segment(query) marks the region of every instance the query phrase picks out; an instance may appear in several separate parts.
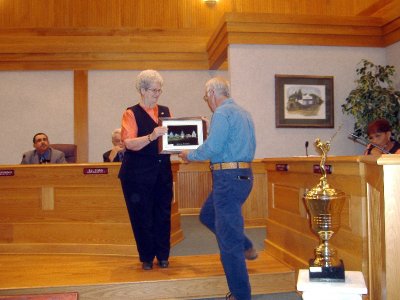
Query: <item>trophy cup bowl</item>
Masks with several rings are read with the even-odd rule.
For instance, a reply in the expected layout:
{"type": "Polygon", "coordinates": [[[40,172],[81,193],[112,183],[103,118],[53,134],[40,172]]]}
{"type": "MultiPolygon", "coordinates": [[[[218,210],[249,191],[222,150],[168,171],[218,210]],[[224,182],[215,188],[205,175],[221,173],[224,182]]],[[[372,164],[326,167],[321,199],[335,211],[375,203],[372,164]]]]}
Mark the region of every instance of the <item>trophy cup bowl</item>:
{"type": "Polygon", "coordinates": [[[309,275],[310,281],[345,281],[345,274],[343,261],[338,259],[336,254],[336,250],[331,247],[329,242],[332,237],[340,228],[340,215],[346,198],[344,193],[330,187],[327,181],[325,167],[326,154],[329,150],[329,144],[323,144],[317,138],[316,145],[323,151],[323,155],[320,166],[322,175],[318,184],[304,195],[304,200],[311,219],[311,228],[319,237],[321,243],[315,250],[315,259],[310,259],[309,264],[309,275]]]}
{"type": "Polygon", "coordinates": [[[330,246],[329,241],[335,233],[339,230],[340,224],[340,214],[344,203],[345,197],[344,193],[330,189],[322,191],[314,189],[306,194],[304,198],[310,215],[312,230],[319,236],[321,243],[315,250],[315,259],[310,259],[310,280],[327,281],[344,281],[344,266],[343,261],[337,258],[336,250],[330,246]]]}

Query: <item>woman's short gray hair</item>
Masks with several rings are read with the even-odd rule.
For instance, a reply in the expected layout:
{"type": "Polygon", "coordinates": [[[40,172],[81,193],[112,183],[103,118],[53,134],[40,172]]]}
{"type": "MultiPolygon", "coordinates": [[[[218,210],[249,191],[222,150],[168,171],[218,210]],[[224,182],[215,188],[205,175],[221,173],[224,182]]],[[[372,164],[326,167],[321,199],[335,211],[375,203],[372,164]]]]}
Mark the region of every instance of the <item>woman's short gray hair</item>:
{"type": "Polygon", "coordinates": [[[141,93],[141,89],[146,89],[150,88],[151,83],[159,83],[162,87],[163,83],[163,79],[162,77],[157,71],[153,70],[145,70],[141,72],[140,72],[136,79],[136,88],[139,93],[141,93]]]}
{"type": "Polygon", "coordinates": [[[206,82],[206,91],[214,90],[216,94],[227,96],[225,97],[230,97],[230,85],[229,81],[224,78],[220,77],[215,77],[206,82]]]}

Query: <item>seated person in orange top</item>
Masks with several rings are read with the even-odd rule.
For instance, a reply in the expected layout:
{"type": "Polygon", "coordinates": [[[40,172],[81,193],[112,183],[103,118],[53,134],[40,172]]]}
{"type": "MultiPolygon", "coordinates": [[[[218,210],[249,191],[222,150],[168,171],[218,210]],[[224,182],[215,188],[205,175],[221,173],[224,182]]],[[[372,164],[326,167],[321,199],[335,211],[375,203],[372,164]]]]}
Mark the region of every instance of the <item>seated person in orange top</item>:
{"type": "Polygon", "coordinates": [[[121,138],[121,128],[117,128],[119,129],[115,129],[112,133],[112,140],[113,148],[103,154],[103,161],[106,162],[121,162],[124,154],[125,148],[121,138]]]}
{"type": "Polygon", "coordinates": [[[63,152],[52,148],[49,145],[49,141],[48,136],[44,133],[36,133],[33,138],[33,147],[36,149],[24,153],[22,159],[21,164],[33,164],[54,163],[67,163],[65,156],[63,152]]]}
{"type": "Polygon", "coordinates": [[[393,154],[400,154],[400,143],[394,140],[391,136],[391,127],[389,123],[386,119],[379,119],[374,121],[369,124],[367,130],[368,138],[371,143],[372,144],[368,144],[366,149],[364,153],[366,155],[379,155],[388,153],[393,154]],[[382,151],[383,148],[386,151],[382,151]]]}

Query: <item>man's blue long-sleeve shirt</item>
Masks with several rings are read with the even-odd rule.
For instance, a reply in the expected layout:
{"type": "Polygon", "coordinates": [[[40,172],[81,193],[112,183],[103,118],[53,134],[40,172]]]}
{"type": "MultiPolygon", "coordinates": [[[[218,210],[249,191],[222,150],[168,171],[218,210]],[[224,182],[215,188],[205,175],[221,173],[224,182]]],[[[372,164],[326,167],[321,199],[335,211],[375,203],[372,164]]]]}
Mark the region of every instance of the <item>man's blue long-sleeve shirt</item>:
{"type": "Polygon", "coordinates": [[[204,143],[195,150],[188,154],[188,159],[197,161],[208,160],[212,163],[229,162],[251,162],[254,158],[256,146],[254,124],[251,116],[248,112],[238,105],[231,98],[226,100],[215,110],[211,120],[209,134],[204,143]]]}

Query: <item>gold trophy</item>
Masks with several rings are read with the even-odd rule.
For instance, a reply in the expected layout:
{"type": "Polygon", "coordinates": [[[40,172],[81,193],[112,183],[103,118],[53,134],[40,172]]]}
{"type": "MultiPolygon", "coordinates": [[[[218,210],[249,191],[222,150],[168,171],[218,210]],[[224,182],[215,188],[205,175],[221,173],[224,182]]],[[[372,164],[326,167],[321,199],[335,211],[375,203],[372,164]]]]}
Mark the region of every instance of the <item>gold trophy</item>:
{"type": "Polygon", "coordinates": [[[319,236],[321,243],[315,250],[315,259],[309,260],[309,275],[310,281],[345,281],[345,276],[344,265],[342,260],[338,260],[336,256],[336,251],[330,246],[329,241],[335,232],[337,232],[340,226],[340,215],[345,199],[345,194],[330,187],[327,180],[325,165],[327,154],[330,149],[330,142],[323,143],[317,138],[314,145],[322,151],[322,156],[320,166],[322,176],[319,183],[304,195],[304,200],[311,219],[311,226],[313,231],[319,236]]]}

